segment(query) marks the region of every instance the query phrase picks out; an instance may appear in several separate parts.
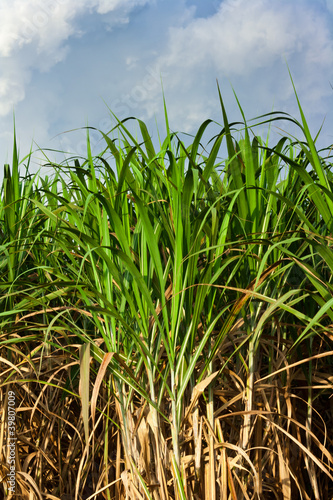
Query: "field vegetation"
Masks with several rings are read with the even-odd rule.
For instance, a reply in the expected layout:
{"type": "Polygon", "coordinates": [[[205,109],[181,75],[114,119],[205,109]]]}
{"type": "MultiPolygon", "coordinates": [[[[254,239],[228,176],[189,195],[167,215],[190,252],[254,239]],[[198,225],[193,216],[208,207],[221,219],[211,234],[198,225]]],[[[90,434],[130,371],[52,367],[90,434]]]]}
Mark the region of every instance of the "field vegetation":
{"type": "Polygon", "coordinates": [[[165,107],[166,132],[157,149],[144,122],[137,120],[138,139],[131,134],[127,120],[117,122],[110,133],[100,133],[105,147],[99,156],[92,156],[87,127],[87,156],[52,165],[52,176],[29,173],[30,155],[20,162],[14,140],[12,165],[5,165],[0,208],[0,399],[2,413],[0,433],[1,497],[11,498],[7,480],[7,408],[9,390],[16,393],[16,498],[61,500],[116,499],[178,500],[333,499],[333,360],[333,175],[330,148],[318,152],[299,102],[300,122],[285,113],[274,112],[258,118],[250,128],[241,109],[243,123],[230,122],[219,90],[222,120],[219,132],[205,145],[202,140],[213,124],[207,119],[188,145],[170,129],[165,107]],[[275,145],[256,135],[256,126],[265,124],[282,129],[287,120],[298,126],[300,139],[282,135],[275,145]]]}

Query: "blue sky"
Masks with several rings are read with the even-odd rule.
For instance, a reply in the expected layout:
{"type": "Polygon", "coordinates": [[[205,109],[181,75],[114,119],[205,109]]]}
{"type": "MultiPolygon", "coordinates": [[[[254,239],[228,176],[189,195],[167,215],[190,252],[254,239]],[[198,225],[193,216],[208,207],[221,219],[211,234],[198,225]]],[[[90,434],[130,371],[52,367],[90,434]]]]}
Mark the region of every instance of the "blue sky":
{"type": "MultiPolygon", "coordinates": [[[[323,147],[333,143],[333,106],[333,0],[185,0],[0,0],[0,163],[11,162],[14,110],[21,158],[30,151],[30,146],[64,150],[76,155],[84,154],[85,130],[69,133],[62,132],[90,125],[107,132],[112,125],[107,105],[122,119],[128,116],[135,116],[145,121],[157,141],[156,122],[163,136],[163,107],[161,85],[162,77],[171,128],[193,134],[206,118],[222,122],[215,79],[219,81],[230,121],[238,120],[240,116],[232,91],[233,86],[248,119],[273,110],[285,111],[300,119],[286,64],[287,60],[312,133],[316,133],[325,118],[319,145],[323,147]]],[[[35,151],[33,164],[36,169],[43,160],[42,153],[35,151]]],[[[94,133],[91,139],[96,153],[103,147],[94,133]]],[[[49,151],[49,159],[60,157],[49,151]]]]}

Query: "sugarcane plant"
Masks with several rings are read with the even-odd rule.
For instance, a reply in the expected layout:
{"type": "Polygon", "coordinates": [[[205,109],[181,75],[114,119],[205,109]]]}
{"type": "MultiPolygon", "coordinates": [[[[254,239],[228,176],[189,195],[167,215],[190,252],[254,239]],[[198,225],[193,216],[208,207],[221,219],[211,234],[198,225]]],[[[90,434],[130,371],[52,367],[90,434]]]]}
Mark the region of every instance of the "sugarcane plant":
{"type": "MultiPolygon", "coordinates": [[[[87,156],[60,164],[48,163],[55,173],[45,178],[40,174],[20,176],[20,164],[15,141],[12,167],[5,165],[0,209],[1,233],[1,393],[3,403],[10,386],[22,396],[22,422],[18,432],[18,482],[22,495],[50,494],[54,498],[124,498],[137,499],[302,498],[329,499],[332,494],[332,439],[328,433],[333,417],[326,409],[332,389],[332,234],[333,214],[332,167],[329,150],[317,151],[295,89],[301,121],[279,111],[261,116],[250,127],[235,94],[244,122],[230,123],[219,87],[222,124],[204,121],[190,142],[171,130],[164,101],[166,136],[155,145],[144,122],[136,120],[138,136],[109,110],[115,127],[109,132],[98,131],[106,146],[99,156],[93,156],[90,143],[91,128],[87,127],[87,156]],[[255,133],[257,126],[273,126],[285,119],[296,124],[303,139],[282,136],[275,146],[255,133]],[[202,145],[204,134],[218,124],[219,130],[206,147],[202,145]]],[[[3,423],[0,443],[1,463],[6,464],[5,427],[3,423]]]]}

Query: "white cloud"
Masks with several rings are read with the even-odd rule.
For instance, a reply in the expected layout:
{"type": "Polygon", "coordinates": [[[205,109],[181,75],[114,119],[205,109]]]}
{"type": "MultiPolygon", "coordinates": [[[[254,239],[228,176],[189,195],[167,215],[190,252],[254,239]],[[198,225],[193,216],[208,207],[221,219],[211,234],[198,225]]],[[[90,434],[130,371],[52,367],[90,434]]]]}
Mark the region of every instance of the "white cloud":
{"type": "MultiPolygon", "coordinates": [[[[218,100],[216,91],[213,99],[207,81],[217,78],[224,83],[227,78],[233,85],[237,81],[243,90],[247,89],[247,100],[251,94],[258,103],[259,112],[267,112],[272,106],[274,100],[281,110],[281,103],[294,96],[286,65],[286,61],[291,69],[297,89],[307,102],[313,106],[313,112],[323,111],[322,101],[332,94],[328,81],[332,78],[333,41],[328,18],[324,11],[311,3],[297,0],[290,2],[286,0],[275,2],[268,0],[229,0],[221,2],[215,14],[206,18],[192,18],[183,26],[170,29],[169,43],[158,59],[158,64],[169,75],[163,82],[166,93],[173,96],[170,108],[179,123],[186,123],[188,130],[199,115],[203,119],[213,112],[218,100]],[[271,101],[259,103],[265,98],[271,101]],[[205,95],[205,102],[202,101],[201,95],[205,95]],[[258,89],[264,89],[263,95],[258,89]]],[[[159,100],[159,94],[150,98],[159,100]]],[[[147,110],[152,106],[147,103],[147,110]]]]}
{"type": "Polygon", "coordinates": [[[46,71],[65,58],[67,51],[66,41],[73,36],[80,36],[82,33],[77,23],[77,18],[83,14],[96,12],[101,15],[113,13],[113,24],[128,22],[128,15],[133,8],[147,4],[151,0],[1,0],[0,11],[0,116],[6,115],[14,105],[23,100],[25,96],[25,86],[30,80],[32,70],[46,71]]]}
{"type": "Polygon", "coordinates": [[[147,4],[147,0],[97,0],[95,1],[89,2],[95,4],[97,8],[97,12],[100,14],[105,14],[111,12],[109,11],[114,11],[119,10],[125,13],[129,13],[133,8],[147,4]]]}
{"type": "Polygon", "coordinates": [[[292,3],[286,1],[274,2],[267,0],[238,0],[233,2],[222,2],[216,14],[208,18],[193,19],[186,27],[170,29],[170,41],[167,53],[163,58],[166,64],[183,68],[207,66],[212,63],[216,69],[223,71],[230,76],[247,74],[261,67],[269,67],[284,56],[287,58],[298,53],[305,53],[308,64],[313,62],[326,64],[333,55],[333,46],[328,27],[323,15],[315,12],[310,9],[308,4],[304,2],[304,6],[298,2],[292,3]]]}

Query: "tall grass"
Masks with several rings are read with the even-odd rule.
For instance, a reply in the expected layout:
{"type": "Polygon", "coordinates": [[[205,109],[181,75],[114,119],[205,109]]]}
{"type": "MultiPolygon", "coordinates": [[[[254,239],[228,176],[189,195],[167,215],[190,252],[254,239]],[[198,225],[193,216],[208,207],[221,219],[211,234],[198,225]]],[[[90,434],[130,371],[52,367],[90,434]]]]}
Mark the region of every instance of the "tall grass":
{"type": "MultiPolygon", "coordinates": [[[[0,212],[1,226],[1,380],[2,422],[0,441],[2,476],[6,476],[6,399],[9,390],[15,390],[17,402],[17,488],[22,498],[83,499],[296,499],[332,499],[332,389],[333,257],[332,246],[333,200],[332,165],[328,151],[317,151],[299,103],[301,122],[281,112],[258,117],[256,125],[291,119],[298,127],[302,138],[293,141],[285,135],[272,147],[248,126],[240,104],[244,124],[230,123],[219,91],[223,125],[205,148],[201,143],[212,122],[205,120],[189,146],[170,130],[165,107],[166,137],[157,150],[143,121],[136,120],[142,137],[135,139],[123,120],[108,134],[100,132],[106,146],[101,156],[92,156],[87,128],[87,156],[65,165],[54,165],[54,176],[19,176],[19,161],[15,143],[12,167],[5,165],[0,212]],[[224,147],[228,158],[219,157],[224,147]]],[[[4,496],[8,491],[5,479],[1,485],[4,496]]]]}

